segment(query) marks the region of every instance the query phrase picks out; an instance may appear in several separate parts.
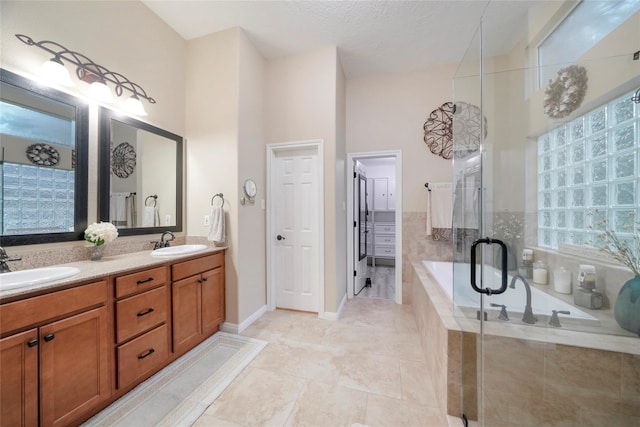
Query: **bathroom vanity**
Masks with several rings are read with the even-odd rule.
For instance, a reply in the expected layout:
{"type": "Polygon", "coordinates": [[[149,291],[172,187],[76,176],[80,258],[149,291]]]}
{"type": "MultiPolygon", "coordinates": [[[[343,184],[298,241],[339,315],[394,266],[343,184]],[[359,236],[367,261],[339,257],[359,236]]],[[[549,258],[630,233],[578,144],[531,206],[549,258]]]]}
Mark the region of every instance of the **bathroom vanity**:
{"type": "Polygon", "coordinates": [[[82,270],[78,276],[46,285],[38,285],[20,292],[3,292],[0,296],[0,417],[3,425],[50,426],[79,424],[125,394],[138,384],[216,332],[224,319],[225,274],[224,269],[225,249],[208,249],[197,254],[167,258],[152,258],[148,251],[106,258],[99,262],[82,261],[70,264],[82,270]]]}

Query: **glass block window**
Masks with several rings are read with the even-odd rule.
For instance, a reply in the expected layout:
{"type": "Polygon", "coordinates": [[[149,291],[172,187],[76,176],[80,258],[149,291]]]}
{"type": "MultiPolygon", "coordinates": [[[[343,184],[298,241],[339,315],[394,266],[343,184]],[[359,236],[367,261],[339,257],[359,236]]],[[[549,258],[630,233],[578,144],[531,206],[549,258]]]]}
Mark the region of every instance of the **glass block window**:
{"type": "Polygon", "coordinates": [[[538,245],[556,249],[560,243],[583,245],[596,240],[597,225],[605,219],[614,231],[624,237],[625,228],[634,215],[640,219],[640,105],[630,100],[634,93],[629,93],[538,138],[538,245]]]}

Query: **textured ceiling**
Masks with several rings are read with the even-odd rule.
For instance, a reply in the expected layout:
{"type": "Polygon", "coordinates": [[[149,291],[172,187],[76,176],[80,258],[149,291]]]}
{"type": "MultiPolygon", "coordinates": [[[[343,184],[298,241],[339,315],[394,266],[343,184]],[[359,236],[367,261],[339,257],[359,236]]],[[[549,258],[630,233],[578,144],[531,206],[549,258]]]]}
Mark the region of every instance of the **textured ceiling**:
{"type": "Polygon", "coordinates": [[[145,0],[145,4],[186,40],[234,27],[242,27],[266,59],[273,59],[333,45],[337,46],[341,62],[347,78],[353,78],[384,73],[419,69],[459,62],[465,53],[484,12],[488,22],[495,30],[486,33],[494,35],[489,44],[494,55],[509,50],[518,39],[518,32],[526,28],[525,11],[535,2],[512,0],[491,2],[489,8],[487,0],[407,1],[379,1],[367,0],[351,1],[237,1],[145,0]]]}

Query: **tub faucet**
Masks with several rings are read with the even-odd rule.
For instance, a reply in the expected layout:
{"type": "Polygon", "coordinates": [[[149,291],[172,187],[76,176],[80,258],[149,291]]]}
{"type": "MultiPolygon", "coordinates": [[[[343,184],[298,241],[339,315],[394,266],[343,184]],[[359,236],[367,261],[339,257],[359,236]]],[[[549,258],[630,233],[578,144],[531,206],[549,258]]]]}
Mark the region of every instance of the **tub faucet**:
{"type": "Polygon", "coordinates": [[[3,247],[0,247],[0,274],[3,273],[11,272],[11,270],[8,265],[7,262],[15,261],[19,261],[22,259],[20,258],[10,258],[3,247]]]}
{"type": "Polygon", "coordinates": [[[522,321],[529,324],[534,324],[538,319],[533,315],[531,303],[531,290],[530,285],[526,279],[522,275],[518,274],[514,275],[509,286],[511,288],[515,288],[515,284],[518,279],[524,284],[526,293],[526,303],[525,310],[523,316],[522,321]]]}

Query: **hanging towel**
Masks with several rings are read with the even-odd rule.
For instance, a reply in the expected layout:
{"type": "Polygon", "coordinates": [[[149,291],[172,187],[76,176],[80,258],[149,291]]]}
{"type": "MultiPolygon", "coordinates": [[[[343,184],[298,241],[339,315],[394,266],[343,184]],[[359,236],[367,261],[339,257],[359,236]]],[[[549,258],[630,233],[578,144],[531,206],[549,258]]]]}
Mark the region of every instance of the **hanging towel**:
{"type": "Polygon", "coordinates": [[[212,206],[211,210],[210,219],[210,227],[208,235],[208,240],[218,243],[222,243],[226,240],[225,219],[223,207],[219,206],[212,206]]]}
{"type": "Polygon", "coordinates": [[[126,199],[125,205],[126,207],[126,227],[136,227],[137,225],[136,197],[135,193],[131,193],[126,199]]]}
{"type": "Polygon", "coordinates": [[[153,227],[159,225],[159,213],[157,207],[151,206],[145,206],[144,211],[143,218],[143,222],[142,227],[153,227]]]}
{"type": "Polygon", "coordinates": [[[129,193],[111,193],[110,198],[110,211],[109,218],[112,223],[117,226],[126,226],[126,199],[129,193]]]}
{"type": "Polygon", "coordinates": [[[451,183],[434,183],[428,187],[432,190],[427,192],[427,212],[426,235],[431,237],[434,228],[443,229],[451,229],[452,225],[452,187],[451,183]]]}

